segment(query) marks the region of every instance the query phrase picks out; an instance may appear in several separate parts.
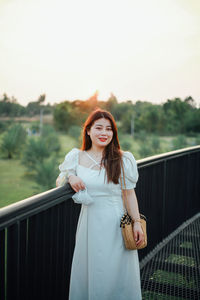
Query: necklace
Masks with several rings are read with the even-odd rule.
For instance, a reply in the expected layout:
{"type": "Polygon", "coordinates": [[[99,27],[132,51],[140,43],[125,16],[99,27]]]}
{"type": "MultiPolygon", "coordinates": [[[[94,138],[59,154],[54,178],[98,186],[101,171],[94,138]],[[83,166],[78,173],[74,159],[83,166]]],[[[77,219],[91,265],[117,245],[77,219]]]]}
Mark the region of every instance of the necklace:
{"type": "Polygon", "coordinates": [[[101,162],[102,158],[102,153],[99,155],[97,155],[92,152],[91,152],[87,154],[91,154],[89,155],[99,163],[101,162]]]}

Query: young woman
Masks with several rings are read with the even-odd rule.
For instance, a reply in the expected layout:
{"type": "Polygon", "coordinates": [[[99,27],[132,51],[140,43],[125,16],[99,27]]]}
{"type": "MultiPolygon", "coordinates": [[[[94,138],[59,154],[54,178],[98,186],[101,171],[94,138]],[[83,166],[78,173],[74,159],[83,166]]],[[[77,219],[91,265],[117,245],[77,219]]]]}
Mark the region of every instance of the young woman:
{"type": "Polygon", "coordinates": [[[73,197],[74,201],[82,204],[76,232],[76,240],[72,263],[69,296],[69,300],[141,300],[140,276],[138,254],[137,250],[130,250],[126,249],[124,243],[120,226],[120,221],[124,212],[123,208],[122,193],[126,188],[126,207],[129,213],[135,221],[133,227],[134,236],[137,245],[144,242],[144,238],[140,222],[137,199],[134,190],[138,177],[137,165],[133,155],[129,152],[121,152],[119,143],[116,124],[113,117],[109,112],[98,109],[90,114],[84,125],[83,132],[83,140],[81,150],[74,148],[67,154],[64,161],[59,167],[61,172],[56,182],[57,186],[61,185],[62,179],[67,177],[69,183],[76,193],[73,197]],[[125,187],[122,178],[122,189],[121,191],[120,176],[124,176],[120,169],[123,162],[125,178],[125,187]]]}

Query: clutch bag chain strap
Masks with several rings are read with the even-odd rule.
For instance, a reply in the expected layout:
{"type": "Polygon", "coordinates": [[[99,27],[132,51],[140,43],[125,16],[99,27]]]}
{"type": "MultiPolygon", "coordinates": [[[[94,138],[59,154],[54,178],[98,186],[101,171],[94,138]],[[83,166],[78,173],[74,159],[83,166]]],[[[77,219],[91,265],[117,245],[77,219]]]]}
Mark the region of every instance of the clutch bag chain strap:
{"type": "Polygon", "coordinates": [[[128,226],[132,221],[132,219],[130,215],[129,215],[125,205],[124,195],[127,203],[127,193],[126,189],[125,174],[123,165],[123,161],[121,166],[122,167],[122,171],[123,175],[122,177],[120,173],[120,180],[122,195],[123,204],[124,214],[121,219],[120,226],[124,228],[126,223],[128,226]],[[123,187],[122,182],[122,178],[123,176],[124,190],[123,187]]]}

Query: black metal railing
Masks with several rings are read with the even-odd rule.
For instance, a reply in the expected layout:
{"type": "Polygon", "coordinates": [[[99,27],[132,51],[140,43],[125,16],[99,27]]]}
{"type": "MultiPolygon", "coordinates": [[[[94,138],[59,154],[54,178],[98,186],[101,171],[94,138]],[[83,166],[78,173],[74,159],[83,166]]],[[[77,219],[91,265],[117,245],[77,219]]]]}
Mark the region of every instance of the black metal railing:
{"type": "Polygon", "coordinates": [[[140,258],[142,258],[164,238],[177,228],[181,224],[186,220],[195,214],[200,211],[200,146],[196,146],[155,156],[138,161],[138,165],[140,177],[137,185],[136,192],[137,193],[140,211],[146,215],[148,219],[148,233],[150,237],[149,240],[148,247],[139,252],[140,258]]]}
{"type": "MultiPolygon", "coordinates": [[[[80,210],[80,205],[74,203],[72,199],[73,192],[68,185],[64,187],[57,188],[10,205],[0,210],[0,299],[5,300],[16,299],[14,300],[33,299],[67,299],[72,258],[74,248],[76,227],[80,210]]],[[[147,217],[148,231],[148,247],[138,252],[141,260],[153,247],[184,221],[200,210],[200,184],[200,146],[197,146],[144,159],[138,161],[139,175],[140,177],[136,189],[140,210],[147,217]]]]}

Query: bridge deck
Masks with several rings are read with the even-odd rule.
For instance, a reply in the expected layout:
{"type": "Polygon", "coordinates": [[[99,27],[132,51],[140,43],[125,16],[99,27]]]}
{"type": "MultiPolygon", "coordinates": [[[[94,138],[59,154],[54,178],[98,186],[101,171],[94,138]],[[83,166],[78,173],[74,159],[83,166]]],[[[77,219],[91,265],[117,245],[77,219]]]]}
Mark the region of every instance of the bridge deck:
{"type": "Polygon", "coordinates": [[[143,295],[143,299],[148,300],[196,300],[200,299],[200,213],[183,224],[175,231],[155,248],[140,264],[141,270],[141,278],[143,295]]]}

